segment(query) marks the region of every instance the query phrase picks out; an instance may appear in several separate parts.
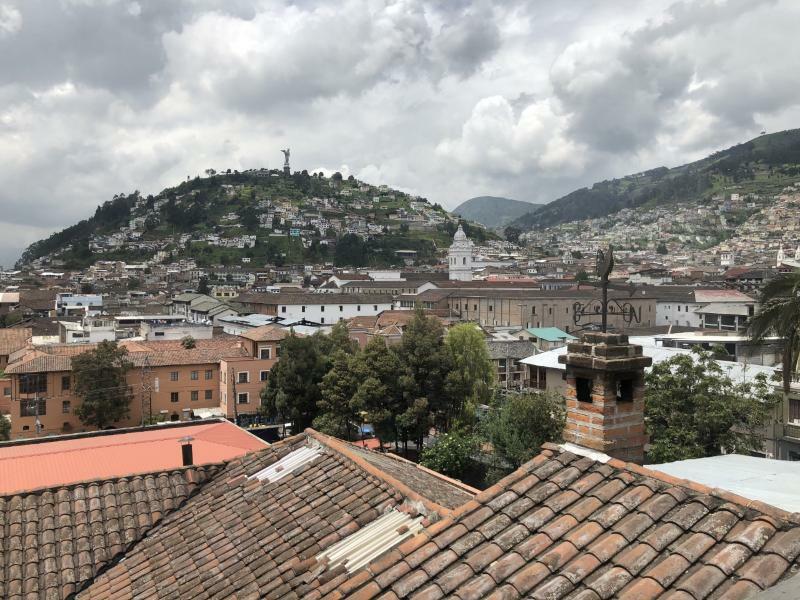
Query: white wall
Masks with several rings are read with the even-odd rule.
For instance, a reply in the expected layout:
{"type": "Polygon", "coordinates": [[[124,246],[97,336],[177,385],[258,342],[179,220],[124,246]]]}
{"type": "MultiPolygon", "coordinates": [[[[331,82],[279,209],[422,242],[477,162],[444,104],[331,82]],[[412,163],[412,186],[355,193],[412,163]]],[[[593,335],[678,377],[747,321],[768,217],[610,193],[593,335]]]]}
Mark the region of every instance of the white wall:
{"type": "MultiPolygon", "coordinates": [[[[334,324],[340,320],[347,319],[358,316],[371,316],[376,315],[386,310],[391,310],[393,305],[389,302],[378,302],[367,297],[362,304],[322,304],[288,305],[282,304],[278,306],[277,316],[292,319],[306,319],[315,323],[334,324]]],[[[308,299],[313,302],[313,297],[308,299]]]]}
{"type": "Polygon", "coordinates": [[[668,325],[672,325],[684,327],[701,327],[702,323],[701,315],[693,312],[702,306],[702,304],[691,302],[689,303],[670,300],[665,300],[656,302],[656,326],[668,325]]]}

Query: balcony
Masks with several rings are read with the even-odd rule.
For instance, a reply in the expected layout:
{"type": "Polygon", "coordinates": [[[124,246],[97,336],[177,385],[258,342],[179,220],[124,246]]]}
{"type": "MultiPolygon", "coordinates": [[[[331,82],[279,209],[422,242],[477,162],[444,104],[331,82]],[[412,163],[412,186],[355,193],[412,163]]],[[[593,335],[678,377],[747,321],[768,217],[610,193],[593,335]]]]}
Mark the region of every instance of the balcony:
{"type": "Polygon", "coordinates": [[[800,424],[790,423],[784,424],[784,437],[789,437],[797,439],[800,439],[800,424]]]}

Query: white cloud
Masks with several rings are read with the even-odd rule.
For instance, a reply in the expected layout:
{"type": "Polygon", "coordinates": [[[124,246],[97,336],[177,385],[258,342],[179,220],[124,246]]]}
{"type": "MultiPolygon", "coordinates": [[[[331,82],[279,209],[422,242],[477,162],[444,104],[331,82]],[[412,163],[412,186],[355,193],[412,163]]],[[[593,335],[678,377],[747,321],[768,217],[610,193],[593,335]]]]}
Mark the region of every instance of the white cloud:
{"type": "Polygon", "coordinates": [[[196,0],[180,3],[133,0],[0,0],[0,187],[5,232],[0,261],[9,262],[27,243],[90,215],[97,204],[123,191],[155,192],[208,168],[281,167],[280,148],[292,147],[292,168],[343,172],[374,183],[386,183],[452,207],[470,196],[488,194],[547,201],[593,182],[664,164],[676,165],[746,139],[761,131],[797,127],[800,116],[800,40],[795,32],[800,5],[792,0],[718,0],[588,3],[463,0],[441,3],[430,0],[196,0]]]}
{"type": "Polygon", "coordinates": [[[11,36],[20,30],[23,22],[21,13],[14,7],[9,5],[0,4],[0,37],[5,36],[11,36]]]}

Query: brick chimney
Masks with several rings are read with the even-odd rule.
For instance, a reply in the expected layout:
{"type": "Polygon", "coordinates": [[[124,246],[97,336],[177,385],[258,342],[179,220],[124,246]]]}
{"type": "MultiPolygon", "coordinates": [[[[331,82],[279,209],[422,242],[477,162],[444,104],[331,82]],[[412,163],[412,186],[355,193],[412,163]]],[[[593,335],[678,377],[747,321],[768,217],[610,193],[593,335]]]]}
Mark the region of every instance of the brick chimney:
{"type": "Polygon", "coordinates": [[[568,442],[601,452],[618,459],[641,464],[644,458],[644,446],[647,441],[644,423],[644,369],[652,364],[652,358],[643,356],[641,346],[629,344],[627,335],[603,333],[585,333],[581,341],[570,342],[567,347],[567,354],[559,357],[559,362],[566,364],[566,399],[567,415],[564,439],[568,442]]]}

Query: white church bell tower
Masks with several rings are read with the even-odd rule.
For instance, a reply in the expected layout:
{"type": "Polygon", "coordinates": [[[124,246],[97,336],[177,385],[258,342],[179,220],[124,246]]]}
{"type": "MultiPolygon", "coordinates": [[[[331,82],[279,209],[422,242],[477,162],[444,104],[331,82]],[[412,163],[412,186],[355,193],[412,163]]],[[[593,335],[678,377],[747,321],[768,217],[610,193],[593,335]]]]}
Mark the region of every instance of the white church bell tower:
{"type": "Polygon", "coordinates": [[[450,280],[467,281],[471,281],[473,272],[473,251],[474,243],[468,239],[460,224],[453,238],[453,243],[450,247],[448,253],[448,271],[450,280]]]}

